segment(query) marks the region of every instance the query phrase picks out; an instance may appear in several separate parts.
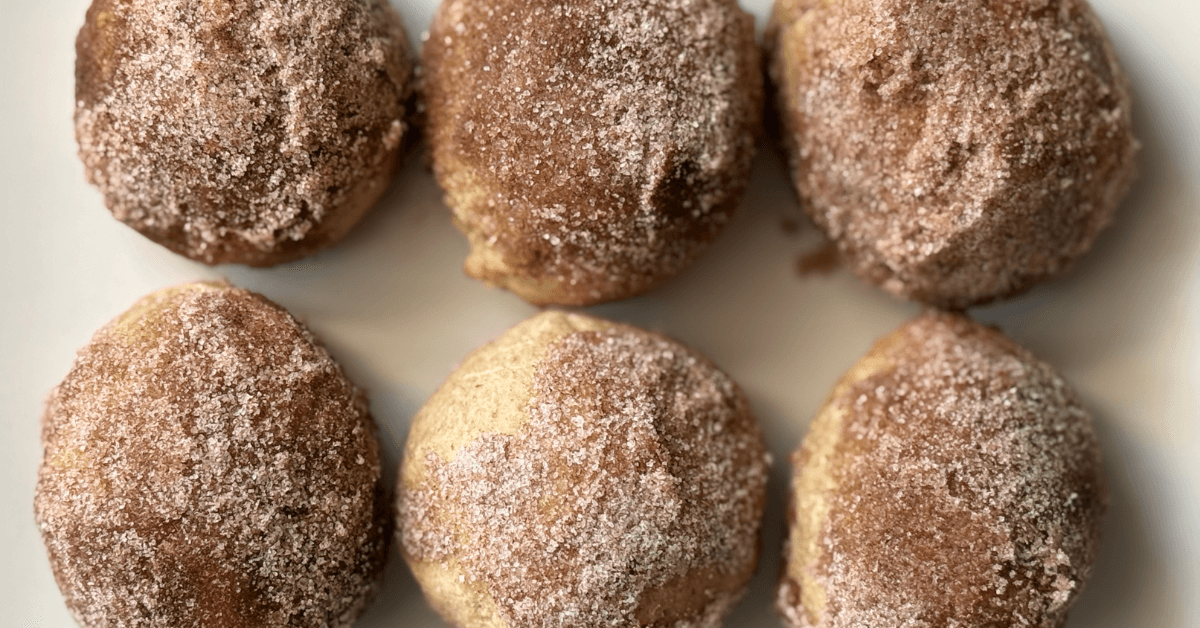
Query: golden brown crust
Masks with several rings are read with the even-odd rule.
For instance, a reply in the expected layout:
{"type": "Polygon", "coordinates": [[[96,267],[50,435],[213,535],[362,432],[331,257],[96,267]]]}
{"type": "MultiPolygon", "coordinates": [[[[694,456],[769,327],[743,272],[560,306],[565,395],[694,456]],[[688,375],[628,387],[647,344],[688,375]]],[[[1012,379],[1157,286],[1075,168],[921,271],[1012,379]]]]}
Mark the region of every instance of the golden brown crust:
{"type": "Polygon", "coordinates": [[[778,0],[767,33],[771,72],[793,177],[804,206],[860,277],[898,296],[948,308],[962,308],[1020,293],[1038,282],[1067,271],[1109,223],[1134,178],[1137,143],[1133,136],[1129,87],[1102,25],[1085,0],[966,1],[951,3],[903,0],[778,0]]]}
{"type": "Polygon", "coordinates": [[[697,2],[605,0],[566,3],[555,0],[446,0],[437,12],[422,53],[427,107],[426,129],[434,171],[473,250],[465,265],[469,274],[540,304],[585,305],[634,296],[676,274],[705,249],[730,219],[748,179],[762,107],[762,80],[753,19],[732,0],[701,0],[697,2]]]}
{"type": "Polygon", "coordinates": [[[1022,626],[1058,628],[1085,584],[1095,557],[1107,496],[1098,444],[1088,415],[1075,394],[1052,369],[1000,333],[957,315],[927,312],[877,344],[839,383],[795,455],[794,497],[778,603],[789,624],[797,628],[898,628],[902,626],[1022,626]]]}
{"type": "Polygon", "coordinates": [[[103,193],[106,205],[118,219],[175,252],[208,264],[233,263],[267,266],[309,255],[343,237],[385,191],[405,137],[413,62],[399,16],[384,0],[316,0],[296,4],[272,0],[190,2],[182,0],[94,0],[76,42],[76,133],[87,176],[103,193]]]}
{"type": "Polygon", "coordinates": [[[757,426],[741,390],[703,358],[672,341],[634,328],[580,316],[549,312],[529,320],[471,356],[415,418],[402,471],[399,504],[402,550],[431,603],[450,623],[464,628],[534,626],[624,625],[650,627],[715,628],[736,602],[753,573],[758,553],[758,531],[765,497],[766,457],[757,426]],[[455,442],[430,442],[430,435],[456,434],[455,442]],[[475,420],[496,415],[495,432],[475,420]]]}
{"type": "Polygon", "coordinates": [[[365,396],[299,322],[261,296],[224,284],[189,284],[153,294],[100,330],[80,353],[70,373],[51,394],[43,421],[44,458],[38,477],[34,509],[56,579],[74,618],[85,628],[117,626],[165,628],[349,627],[370,599],[385,562],[392,529],[392,510],[383,486],[374,424],[365,396]]]}

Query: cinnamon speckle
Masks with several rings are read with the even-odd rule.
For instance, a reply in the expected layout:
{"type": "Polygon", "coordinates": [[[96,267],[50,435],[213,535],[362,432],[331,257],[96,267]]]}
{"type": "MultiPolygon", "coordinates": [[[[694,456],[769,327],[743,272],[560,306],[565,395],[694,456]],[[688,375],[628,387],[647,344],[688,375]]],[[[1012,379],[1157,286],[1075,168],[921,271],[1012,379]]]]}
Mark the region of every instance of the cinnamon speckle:
{"type": "Polygon", "coordinates": [[[806,253],[799,255],[796,260],[796,271],[800,276],[823,275],[831,273],[841,265],[837,245],[825,239],[818,247],[806,253]]]}

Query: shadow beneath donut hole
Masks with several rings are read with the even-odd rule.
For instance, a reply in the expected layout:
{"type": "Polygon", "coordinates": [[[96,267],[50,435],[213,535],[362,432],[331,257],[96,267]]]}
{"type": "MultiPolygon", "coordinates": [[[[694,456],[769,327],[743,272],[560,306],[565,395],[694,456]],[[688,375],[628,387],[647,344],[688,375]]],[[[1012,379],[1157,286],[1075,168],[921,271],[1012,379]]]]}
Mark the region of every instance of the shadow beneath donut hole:
{"type": "Polygon", "coordinates": [[[785,510],[790,498],[790,482],[791,470],[786,450],[797,443],[784,443],[765,434],[765,438],[774,459],[767,486],[767,497],[761,535],[761,551],[758,566],[746,595],[724,624],[728,628],[745,628],[780,625],[781,619],[774,609],[775,592],[782,566],[782,555],[785,530],[785,510]]]}
{"type": "Polygon", "coordinates": [[[1148,472],[1147,468],[1132,468],[1131,462],[1147,459],[1148,453],[1136,451],[1141,445],[1116,421],[1093,409],[1095,427],[1101,444],[1110,495],[1109,507],[1103,524],[1100,549],[1090,580],[1070,614],[1067,628],[1125,628],[1142,625],[1151,617],[1168,622],[1155,625],[1181,626],[1179,599],[1164,562],[1164,552],[1170,549],[1158,546],[1145,517],[1145,499],[1138,497],[1157,484],[1153,478],[1137,477],[1148,472]]]}
{"type": "Polygon", "coordinates": [[[439,617],[425,601],[422,592],[402,558],[397,548],[393,546],[380,588],[375,600],[358,621],[354,624],[354,628],[394,628],[398,626],[438,626],[443,624],[439,617]]]}
{"type": "MultiPolygon", "coordinates": [[[[440,620],[426,602],[419,586],[402,558],[398,530],[393,538],[388,563],[376,599],[356,624],[356,628],[382,628],[396,626],[398,618],[403,618],[402,625],[430,626],[440,625],[440,620]]],[[[412,391],[400,386],[390,386],[378,381],[371,394],[371,408],[380,430],[379,437],[384,469],[384,480],[394,507],[398,480],[398,472],[407,435],[407,428],[423,400],[415,396],[412,391]]]]}
{"type": "MultiPolygon", "coordinates": [[[[423,397],[409,387],[390,381],[371,368],[367,361],[353,351],[351,346],[321,338],[322,343],[343,368],[350,380],[367,391],[372,415],[376,422],[382,469],[382,480],[394,509],[399,467],[410,423],[423,402],[423,397]]],[[[420,588],[402,558],[398,543],[398,536],[393,536],[386,568],[376,596],[359,621],[354,624],[356,628],[390,628],[397,625],[397,618],[404,618],[403,625],[430,626],[440,625],[438,616],[426,603],[420,588]]]]}
{"type": "Polygon", "coordinates": [[[783,547],[786,531],[786,511],[791,498],[791,453],[800,443],[811,415],[815,413],[816,407],[793,407],[789,404],[772,403],[768,390],[756,389],[753,381],[742,386],[750,400],[752,409],[762,429],[764,441],[773,459],[768,481],[765,508],[761,531],[761,550],[757,568],[746,595],[724,623],[725,628],[754,628],[781,625],[781,619],[774,607],[776,589],[782,569],[783,547]]]}

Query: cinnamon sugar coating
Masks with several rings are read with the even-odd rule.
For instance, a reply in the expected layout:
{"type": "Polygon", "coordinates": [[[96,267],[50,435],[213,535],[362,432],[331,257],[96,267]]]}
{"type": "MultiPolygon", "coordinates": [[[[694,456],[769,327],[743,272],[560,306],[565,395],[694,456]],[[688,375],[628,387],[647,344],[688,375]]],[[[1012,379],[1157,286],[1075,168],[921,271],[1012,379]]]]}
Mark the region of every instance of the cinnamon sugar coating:
{"type": "Polygon", "coordinates": [[[1107,226],[1134,179],[1137,142],[1132,134],[1130,92],[1104,28],[1085,0],[1029,0],[937,2],[928,0],[777,0],[767,33],[770,67],[794,183],[810,216],[839,247],[842,256],[861,278],[898,296],[947,308],[963,308],[1020,293],[1040,281],[1064,273],[1089,250],[1101,230],[1107,226]]]}
{"type": "Polygon", "coordinates": [[[465,267],[469,275],[512,291],[534,304],[586,305],[628,297],[647,291],[686,267],[709,245],[733,215],[748,178],[763,101],[760,62],[752,18],[732,0],[445,0],[436,14],[422,53],[429,145],[434,170],[458,225],[472,245],[465,267]]]}
{"type": "Polygon", "coordinates": [[[68,376],[50,395],[43,420],[44,459],[38,475],[35,514],[59,586],[74,617],[83,628],[133,627],[182,628],[349,627],[372,596],[385,562],[392,531],[392,508],[383,488],[375,425],[363,394],[304,327],[283,310],[259,295],[222,284],[195,283],[154,293],[97,332],[79,354],[68,376]]]}
{"type": "Polygon", "coordinates": [[[603,626],[717,627],[740,598],[756,566],[768,461],[758,428],[741,390],[708,361],[677,343],[643,330],[582,316],[549,311],[526,321],[468,357],[416,417],[408,443],[398,491],[401,549],[432,605],[452,624],[461,628],[503,628],[603,626]]]}
{"type": "Polygon", "coordinates": [[[954,314],[926,313],[880,341],[837,385],[795,456],[794,497],[778,605],[790,625],[797,628],[927,628],[1013,626],[1060,628],[1087,580],[1094,560],[1107,496],[1098,444],[1088,415],[1075,394],[1055,371],[999,332],[954,314]]]}
{"type": "Polygon", "coordinates": [[[268,266],[314,253],[344,236],[385,191],[406,134],[413,63],[399,15],[383,0],[242,0],[94,0],[76,42],[76,136],[88,179],[99,188],[114,217],[179,254],[208,264],[231,263],[268,266]]]}

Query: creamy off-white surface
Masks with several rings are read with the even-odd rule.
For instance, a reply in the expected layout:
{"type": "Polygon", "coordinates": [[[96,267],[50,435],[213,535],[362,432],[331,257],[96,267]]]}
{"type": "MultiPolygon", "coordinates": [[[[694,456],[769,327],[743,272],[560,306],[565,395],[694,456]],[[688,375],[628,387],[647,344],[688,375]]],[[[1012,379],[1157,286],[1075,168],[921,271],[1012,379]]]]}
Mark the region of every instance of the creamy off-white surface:
{"type": "MultiPolygon", "coordinates": [[[[466,354],[536,311],[512,295],[489,289],[460,272],[469,246],[451,225],[439,191],[418,158],[409,160],[378,207],[339,245],[326,253],[275,269],[208,268],[169,253],[112,219],[84,178],[72,135],[74,40],[87,0],[0,0],[0,314],[0,624],[19,627],[64,628],[74,626],[55,585],[32,517],[33,488],[40,454],[38,420],[44,395],[66,374],[75,352],[95,330],[152,290],[194,279],[223,276],[278,301],[308,323],[359,383],[370,388],[374,413],[385,429],[385,452],[393,470],[412,415],[466,354]]],[[[1200,18],[1200,3],[1168,0],[1094,0],[1133,84],[1142,176],[1111,229],[1073,275],[1010,302],[976,311],[1055,366],[1075,386],[1095,416],[1113,493],[1102,548],[1092,581],[1072,615],[1068,628],[1200,627],[1200,415],[1200,252],[1200,64],[1200,44],[1192,33],[1200,18]]],[[[845,271],[800,277],[794,272],[796,257],[820,245],[815,230],[802,219],[777,154],[764,143],[741,215],[699,263],[659,290],[629,302],[591,308],[592,313],[667,333],[708,355],[747,391],[775,457],[765,529],[764,556],[754,588],[727,625],[731,628],[775,627],[779,621],[772,608],[787,487],[786,459],[838,377],[881,337],[918,310],[860,283],[845,271]],[[797,234],[780,227],[784,219],[800,222],[797,234]]],[[[358,625],[433,628],[443,625],[426,605],[402,562],[394,554],[380,598],[358,625]]],[[[416,43],[432,15],[435,0],[395,0],[416,43]]],[[[770,8],[767,0],[742,3],[762,19],[770,8]]]]}

